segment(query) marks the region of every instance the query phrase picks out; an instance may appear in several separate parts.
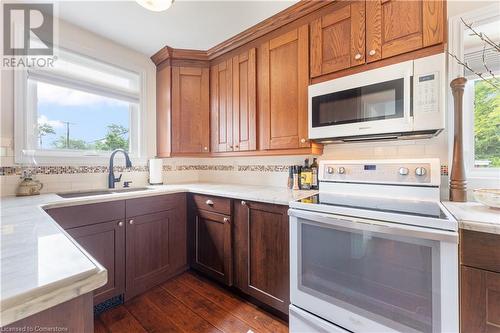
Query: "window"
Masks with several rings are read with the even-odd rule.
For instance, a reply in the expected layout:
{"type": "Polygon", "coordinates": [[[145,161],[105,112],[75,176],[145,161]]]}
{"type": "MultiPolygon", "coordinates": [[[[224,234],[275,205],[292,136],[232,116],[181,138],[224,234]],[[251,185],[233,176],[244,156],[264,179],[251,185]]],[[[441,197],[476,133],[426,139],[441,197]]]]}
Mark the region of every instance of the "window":
{"type": "Polygon", "coordinates": [[[141,75],[94,59],[64,50],[59,50],[59,56],[52,69],[30,69],[16,75],[16,88],[19,94],[17,108],[22,111],[16,113],[16,132],[22,133],[22,151],[16,151],[16,160],[20,154],[20,162],[26,161],[26,150],[32,153],[37,161],[46,162],[56,158],[83,163],[93,158],[108,157],[110,151],[119,148],[127,150],[132,157],[140,157],[141,91],[141,75]]]}
{"type": "Polygon", "coordinates": [[[498,178],[500,169],[500,53],[495,45],[500,45],[500,11],[498,6],[494,5],[455,17],[450,21],[451,27],[450,54],[456,58],[450,58],[450,71],[451,77],[464,76],[468,79],[464,93],[464,153],[469,177],[491,177],[498,178]]]}

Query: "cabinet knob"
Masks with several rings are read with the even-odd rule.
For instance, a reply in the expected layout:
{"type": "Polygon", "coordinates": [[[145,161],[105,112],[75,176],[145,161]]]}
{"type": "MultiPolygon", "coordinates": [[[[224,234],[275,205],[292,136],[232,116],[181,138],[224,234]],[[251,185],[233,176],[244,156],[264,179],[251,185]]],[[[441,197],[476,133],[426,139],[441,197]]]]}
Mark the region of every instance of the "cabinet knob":
{"type": "Polygon", "coordinates": [[[226,217],[223,219],[224,223],[229,223],[230,222],[229,218],[226,217]]]}
{"type": "Polygon", "coordinates": [[[206,146],[202,148],[204,149],[202,150],[207,151],[208,149],[208,147],[206,146]]]}
{"type": "Polygon", "coordinates": [[[233,145],[229,145],[229,148],[232,149],[233,149],[233,145]]]}
{"type": "Polygon", "coordinates": [[[354,58],[356,59],[354,60],[358,60],[362,58],[360,57],[362,57],[360,53],[357,53],[354,58]]]}
{"type": "Polygon", "coordinates": [[[374,50],[370,50],[369,53],[370,56],[374,56],[376,53],[376,51],[374,50]]]}
{"type": "Polygon", "coordinates": [[[236,150],[238,148],[240,147],[237,145],[235,145],[236,150]]]}
{"type": "Polygon", "coordinates": [[[124,223],[123,221],[120,221],[118,224],[119,227],[123,227],[124,223]]]}
{"type": "Polygon", "coordinates": [[[134,220],[132,218],[130,221],[129,219],[129,224],[132,224],[130,225],[134,224],[134,220]]]}
{"type": "Polygon", "coordinates": [[[303,137],[300,141],[301,143],[305,143],[307,140],[304,138],[303,137]]]}
{"type": "Polygon", "coordinates": [[[212,205],[214,204],[212,200],[207,200],[205,203],[210,206],[214,206],[212,205]]]}
{"type": "Polygon", "coordinates": [[[241,201],[241,205],[244,206],[248,205],[247,204],[246,201],[241,201]]]}

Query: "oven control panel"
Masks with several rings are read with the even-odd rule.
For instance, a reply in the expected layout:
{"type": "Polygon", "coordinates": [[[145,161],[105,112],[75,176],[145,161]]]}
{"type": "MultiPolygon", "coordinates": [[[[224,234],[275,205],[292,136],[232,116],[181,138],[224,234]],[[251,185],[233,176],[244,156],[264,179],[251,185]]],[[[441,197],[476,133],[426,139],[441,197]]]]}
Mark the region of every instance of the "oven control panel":
{"type": "Polygon", "coordinates": [[[440,181],[439,170],[439,160],[428,159],[423,161],[411,160],[383,161],[320,161],[319,177],[320,181],[362,183],[399,184],[408,184],[439,185],[440,181]]]}

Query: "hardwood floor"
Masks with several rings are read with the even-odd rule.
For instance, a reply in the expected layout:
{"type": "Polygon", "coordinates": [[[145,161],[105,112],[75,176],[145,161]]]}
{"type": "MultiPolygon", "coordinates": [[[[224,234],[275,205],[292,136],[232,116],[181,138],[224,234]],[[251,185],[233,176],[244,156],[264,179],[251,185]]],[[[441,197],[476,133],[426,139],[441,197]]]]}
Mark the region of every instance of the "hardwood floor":
{"type": "Polygon", "coordinates": [[[192,272],[186,272],[147,292],[134,298],[122,305],[105,312],[95,319],[95,333],[134,332],[194,332],[211,333],[264,332],[273,333],[288,332],[288,327],[285,322],[233,294],[214,283],[192,272]]]}

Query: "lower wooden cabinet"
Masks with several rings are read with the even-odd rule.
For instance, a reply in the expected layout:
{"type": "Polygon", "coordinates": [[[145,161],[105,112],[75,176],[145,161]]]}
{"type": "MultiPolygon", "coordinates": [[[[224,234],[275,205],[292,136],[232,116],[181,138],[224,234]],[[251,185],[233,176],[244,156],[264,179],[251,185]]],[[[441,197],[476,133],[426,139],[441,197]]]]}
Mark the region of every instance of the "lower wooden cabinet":
{"type": "Polygon", "coordinates": [[[289,231],[288,206],[242,201],[234,201],[234,241],[235,285],[239,289],[258,300],[284,313],[288,313],[289,299],[289,231]]]}
{"type": "Polygon", "coordinates": [[[120,200],[95,204],[50,209],[46,212],[53,217],[85,250],[108,270],[108,283],[94,292],[94,304],[98,304],[113,297],[123,294],[128,299],[147,290],[174,275],[188,268],[187,257],[186,194],[180,193],[146,197],[127,200],[120,200]]]}
{"type": "Polygon", "coordinates": [[[229,286],[232,285],[232,252],[231,229],[230,217],[225,215],[202,210],[197,210],[194,214],[192,221],[192,248],[191,267],[192,267],[220,281],[229,286]]]}
{"type": "Polygon", "coordinates": [[[103,286],[94,291],[94,304],[98,304],[113,297],[124,293],[125,289],[125,224],[123,219],[119,220],[101,223],[69,229],[65,230],[103,266],[107,269],[107,283],[103,286]]]}
{"type": "Polygon", "coordinates": [[[462,333],[500,332],[500,243],[500,235],[479,232],[466,230],[461,230],[460,251],[461,266],[460,269],[460,320],[462,333]]]}
{"type": "Polygon", "coordinates": [[[155,213],[128,218],[128,223],[126,231],[126,256],[127,260],[126,269],[126,299],[131,298],[141,293],[162,282],[168,277],[170,273],[174,272],[180,268],[174,266],[174,258],[177,256],[185,256],[185,235],[183,238],[180,232],[173,232],[180,227],[176,226],[182,219],[182,215],[181,208],[172,207],[168,210],[155,213]],[[176,237],[181,235],[181,239],[176,237]]]}
{"type": "Polygon", "coordinates": [[[470,267],[462,266],[461,269],[461,332],[466,333],[493,332],[500,332],[500,273],[497,273],[470,267]]]}

